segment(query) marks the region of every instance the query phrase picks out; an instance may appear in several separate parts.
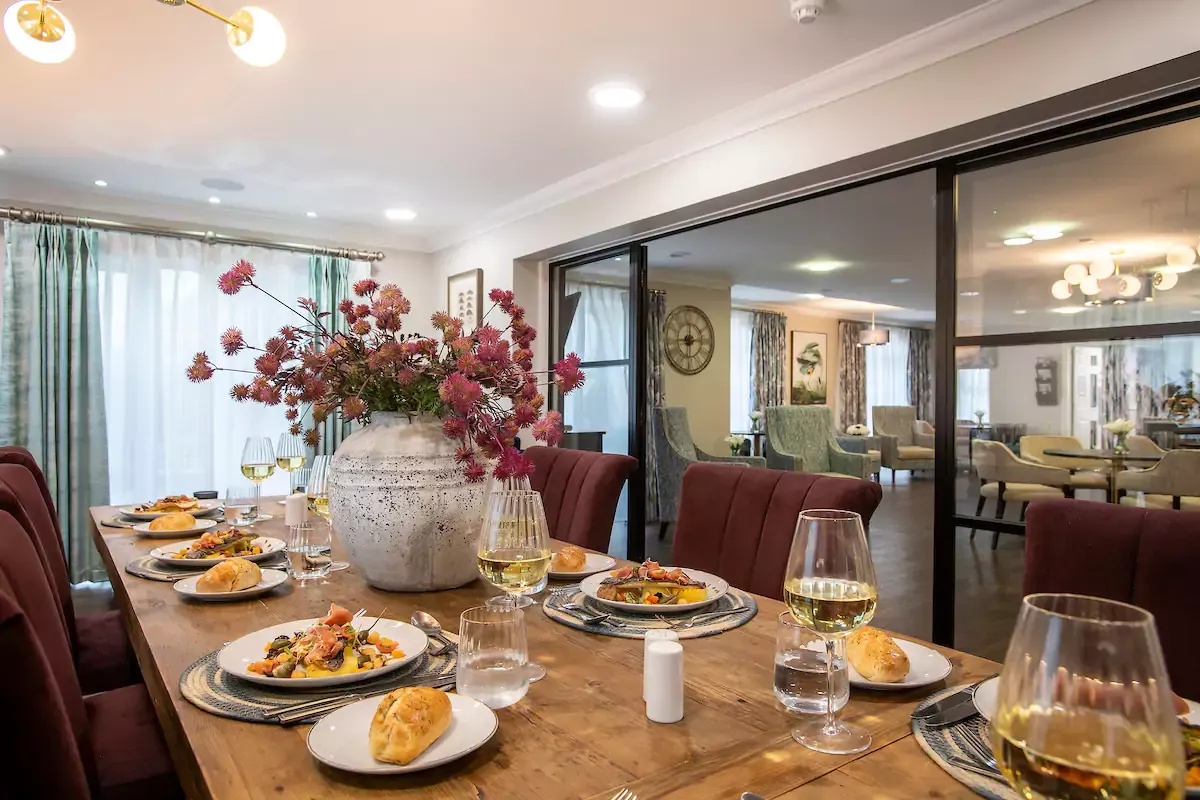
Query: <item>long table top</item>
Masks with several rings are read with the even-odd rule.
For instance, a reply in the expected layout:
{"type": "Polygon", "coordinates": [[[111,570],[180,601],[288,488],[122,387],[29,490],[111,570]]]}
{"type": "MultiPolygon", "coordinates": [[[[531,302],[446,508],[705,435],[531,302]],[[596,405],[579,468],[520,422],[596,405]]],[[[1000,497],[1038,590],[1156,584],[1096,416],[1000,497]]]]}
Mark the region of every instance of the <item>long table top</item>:
{"type": "MultiPolygon", "coordinates": [[[[448,631],[456,631],[460,612],[496,593],[480,580],[456,590],[412,595],[372,590],[352,569],[331,574],[327,582],[303,587],[291,582],[262,597],[265,603],[199,603],[181,598],[170,585],[126,574],[124,564],[164,543],[98,523],[115,515],[114,507],[92,508],[95,541],[106,564],[127,629],[180,778],[189,797],[204,798],[469,798],[608,799],[628,786],[641,800],[735,800],[746,790],[771,798],[916,797],[975,797],[925,756],[911,735],[909,715],[918,700],[941,685],[908,692],[854,691],[841,716],[868,729],[875,741],[865,754],[833,757],[808,750],[790,739],[790,721],[772,691],[775,624],[784,604],[758,596],[759,613],[749,624],[719,635],[685,641],[685,718],[674,726],[650,723],[642,701],[642,641],[589,634],[554,623],[536,606],[526,610],[530,656],[549,671],[521,702],[499,711],[499,733],[479,751],[447,766],[405,776],[365,777],[326,768],[309,756],[305,739],[310,726],[284,727],[219,718],[190,705],[177,686],[184,668],[229,641],[278,621],[320,616],[333,600],[348,608],[387,609],[387,617],[406,620],[418,608],[434,614],[448,631]]],[[[955,667],[946,685],[977,680],[998,670],[993,662],[942,648],[955,667]]],[[[281,512],[256,526],[262,535],[285,538],[281,512]]]]}

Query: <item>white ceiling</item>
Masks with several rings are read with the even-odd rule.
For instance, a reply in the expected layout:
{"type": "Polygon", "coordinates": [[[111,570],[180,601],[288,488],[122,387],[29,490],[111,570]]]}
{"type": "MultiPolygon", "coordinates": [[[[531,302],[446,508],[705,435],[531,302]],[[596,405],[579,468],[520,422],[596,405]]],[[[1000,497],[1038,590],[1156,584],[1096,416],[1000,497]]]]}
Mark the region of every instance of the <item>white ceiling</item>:
{"type": "Polygon", "coordinates": [[[984,0],[830,0],[828,13],[813,26],[797,26],[786,14],[786,0],[457,0],[338,3],[303,0],[262,0],[287,29],[288,51],[278,66],[255,70],[234,57],[225,43],[222,25],[196,11],[142,0],[65,0],[59,6],[75,26],[79,48],[64,65],[40,65],[25,59],[0,39],[0,143],[14,152],[0,161],[0,175],[85,190],[94,206],[111,197],[206,206],[210,194],[223,197],[222,209],[295,220],[315,210],[314,236],[328,223],[377,227],[385,246],[395,237],[441,237],[558,182],[984,4],[984,0]],[[647,91],[646,103],[632,114],[599,113],[585,99],[590,85],[613,79],[633,80],[647,91]],[[411,207],[420,213],[415,224],[388,223],[381,216],[388,207],[411,207]],[[243,192],[215,192],[200,185],[209,177],[241,181],[243,192]],[[98,178],[109,182],[102,192],[91,185],[98,178]]]}

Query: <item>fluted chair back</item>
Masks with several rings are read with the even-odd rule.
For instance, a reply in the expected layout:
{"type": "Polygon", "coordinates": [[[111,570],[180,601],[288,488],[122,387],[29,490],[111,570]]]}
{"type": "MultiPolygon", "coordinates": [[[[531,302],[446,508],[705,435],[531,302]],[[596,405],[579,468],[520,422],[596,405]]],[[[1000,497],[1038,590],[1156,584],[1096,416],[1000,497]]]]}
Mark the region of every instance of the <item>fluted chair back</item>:
{"type": "Polygon", "coordinates": [[[535,446],[524,451],[536,469],[530,479],[532,489],[541,493],[551,537],[602,552],[607,552],[618,502],[627,479],[637,469],[637,460],[627,455],[599,453],[551,447],[535,446]]]}
{"type": "Polygon", "coordinates": [[[1131,455],[1140,456],[1161,456],[1167,452],[1154,441],[1150,436],[1134,434],[1130,434],[1127,438],[1127,440],[1131,455]]]}
{"type": "Polygon", "coordinates": [[[1066,435],[1031,434],[1021,436],[1019,442],[1020,454],[1021,458],[1046,465],[1072,470],[1100,470],[1106,468],[1106,462],[1099,459],[1079,459],[1045,454],[1046,449],[1084,450],[1083,444],[1075,437],[1066,435]]]}
{"type": "Polygon", "coordinates": [[[911,446],[915,444],[915,424],[917,420],[916,408],[911,406],[872,406],[872,421],[875,435],[896,437],[898,446],[911,446]]]}

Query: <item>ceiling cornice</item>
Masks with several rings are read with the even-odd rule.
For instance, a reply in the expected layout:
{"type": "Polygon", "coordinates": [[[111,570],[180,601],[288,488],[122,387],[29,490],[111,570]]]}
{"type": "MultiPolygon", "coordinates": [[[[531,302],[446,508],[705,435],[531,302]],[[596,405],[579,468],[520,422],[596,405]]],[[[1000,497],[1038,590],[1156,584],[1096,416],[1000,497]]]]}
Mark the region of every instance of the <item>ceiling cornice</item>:
{"type": "Polygon", "coordinates": [[[1033,26],[1087,4],[1094,0],[989,0],[983,4],[918,31],[672,135],[660,139],[525,196],[498,209],[474,223],[459,228],[436,240],[436,249],[452,247],[487,232],[610,186],[678,159],[712,147],[916,71],[1033,26]]]}

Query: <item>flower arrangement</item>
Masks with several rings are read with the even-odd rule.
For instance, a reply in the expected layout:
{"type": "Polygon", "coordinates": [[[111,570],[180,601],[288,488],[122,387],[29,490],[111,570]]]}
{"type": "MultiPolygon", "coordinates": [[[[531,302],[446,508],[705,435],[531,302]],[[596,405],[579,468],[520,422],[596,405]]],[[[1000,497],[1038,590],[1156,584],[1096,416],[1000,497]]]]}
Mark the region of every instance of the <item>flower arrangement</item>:
{"type": "Polygon", "coordinates": [[[1127,419],[1123,418],[1118,418],[1105,423],[1104,428],[1117,436],[1125,436],[1134,431],[1135,427],[1134,423],[1127,419]]]}
{"type": "Polygon", "coordinates": [[[1166,399],[1163,403],[1163,409],[1171,418],[1180,423],[1185,422],[1200,409],[1200,400],[1196,397],[1195,372],[1189,377],[1188,371],[1183,371],[1181,375],[1181,380],[1180,384],[1170,383],[1163,387],[1163,393],[1167,395],[1166,399]]]}
{"type": "Polygon", "coordinates": [[[745,440],[745,437],[740,435],[731,433],[722,440],[729,446],[731,456],[736,456],[740,451],[745,440]]]}
{"type": "Polygon", "coordinates": [[[764,415],[762,411],[757,409],[752,411],[748,414],[751,421],[751,429],[756,432],[759,428],[760,422],[764,415]]]}
{"type": "Polygon", "coordinates": [[[255,265],[242,259],[217,280],[220,290],[230,296],[250,286],[297,313],[299,325],[283,327],[260,348],[249,346],[238,328],[229,328],[221,337],[221,348],[228,357],[246,350],[258,352],[253,370],[217,368],[204,352],[197,353],[186,374],[194,382],[207,381],[220,369],[252,375],[248,382],[232,386],[233,399],[285,406],[292,434],[300,434],[307,419],[313,424],[303,433],[307,444],[314,447],[321,441],[318,425],[337,412],[344,419],[367,423],[374,411],[439,416],[444,436],[458,443],[456,457],[469,481],[483,481],[488,471],[480,459],[495,460],[493,475],[498,479],[526,477],[533,472],[532,463],[513,446],[520,428],[531,427],[534,439],[555,446],[562,438],[562,418],[558,411],[543,412],[545,399],[540,389],[553,383],[565,394],[584,384],[580,357],[571,352],[550,371],[534,371],[531,344],[537,336],[511,292],[494,288],[488,295],[493,304],[473,331],[465,333],[462,320],[440,311],[432,316],[433,327],[441,333],[441,340],[402,332],[403,318],[412,308],[399,287],[365,279],[354,283],[353,292],[360,300],[342,299],[337,311],[345,320],[347,332],[334,331],[329,312],[320,312],[314,299],[301,297],[294,309],[255,283],[255,265]],[[497,307],[507,320],[498,328],[485,320],[497,307]]]}
{"type": "Polygon", "coordinates": [[[865,425],[860,423],[858,424],[851,425],[846,429],[846,433],[851,436],[855,436],[857,437],[869,435],[869,428],[865,425]]]}
{"type": "Polygon", "coordinates": [[[979,426],[984,424],[985,411],[981,410],[975,410],[974,415],[977,419],[979,426]]]}

